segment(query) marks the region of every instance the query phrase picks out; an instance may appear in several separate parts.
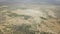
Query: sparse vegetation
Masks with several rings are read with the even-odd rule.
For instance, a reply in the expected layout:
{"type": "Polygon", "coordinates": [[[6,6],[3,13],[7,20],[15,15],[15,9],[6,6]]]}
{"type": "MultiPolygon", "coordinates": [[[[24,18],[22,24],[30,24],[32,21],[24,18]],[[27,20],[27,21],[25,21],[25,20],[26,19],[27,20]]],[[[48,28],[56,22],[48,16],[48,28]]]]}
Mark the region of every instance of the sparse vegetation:
{"type": "MultiPolygon", "coordinates": [[[[60,24],[60,20],[56,19],[53,17],[52,16],[46,16],[49,17],[49,19],[41,16],[42,17],[36,16],[36,18],[39,18],[39,19],[35,19],[35,15],[30,16],[30,15],[22,15],[22,14],[13,13],[12,10],[6,9],[7,7],[4,8],[0,8],[0,34],[54,34],[57,33],[57,34],[60,34],[59,30],[60,31],[60,25],[57,25],[60,24]],[[23,19],[20,19],[21,17],[23,17],[23,19]],[[5,9],[8,11],[4,11],[5,9]],[[37,21],[39,21],[38,23],[37,21]],[[51,27],[54,26],[54,27],[51,27]],[[54,33],[51,32],[54,32],[54,33]],[[20,17],[18,18],[18,17],[20,17]],[[46,31],[48,31],[46,32],[46,31]],[[11,18],[10,17],[11,17],[11,18]],[[13,17],[13,18],[12,18],[13,17]],[[40,18],[41,18],[41,19],[40,18]],[[29,20],[28,20],[29,19],[29,20]],[[40,20],[39,19],[40,19],[40,20]],[[41,20],[42,20],[42,21],[41,20]],[[40,22],[41,21],[41,22],[40,22]],[[22,24],[21,24],[22,23],[22,24]]],[[[21,9],[25,9],[25,8],[21,8],[21,9]]],[[[16,10],[16,9],[15,9],[16,10]]],[[[35,13],[34,14],[35,14],[35,13]]]]}
{"type": "Polygon", "coordinates": [[[47,20],[47,18],[41,17],[40,16],[41,19],[46,20],[47,20]]]}
{"type": "Polygon", "coordinates": [[[42,32],[39,34],[51,34],[53,33],[47,32],[42,32]]]}
{"type": "Polygon", "coordinates": [[[19,15],[15,13],[10,13],[12,14],[8,14],[8,16],[13,17],[24,17],[25,21],[26,20],[30,18],[31,18],[31,16],[25,15],[19,15]]]}

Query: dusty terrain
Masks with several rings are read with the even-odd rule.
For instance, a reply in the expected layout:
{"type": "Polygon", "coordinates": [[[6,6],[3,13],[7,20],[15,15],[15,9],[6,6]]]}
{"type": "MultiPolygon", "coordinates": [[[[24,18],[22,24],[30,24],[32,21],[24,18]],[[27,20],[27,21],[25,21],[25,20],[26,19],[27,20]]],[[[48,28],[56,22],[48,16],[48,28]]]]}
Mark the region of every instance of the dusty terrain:
{"type": "Polygon", "coordinates": [[[37,7],[37,8],[29,6],[31,7],[27,8],[18,8],[11,10],[13,9],[8,8],[8,6],[0,6],[0,34],[60,34],[60,17],[59,19],[57,15],[56,17],[56,12],[58,11],[56,7],[54,6],[44,6],[46,7],[41,6],[37,7]]]}

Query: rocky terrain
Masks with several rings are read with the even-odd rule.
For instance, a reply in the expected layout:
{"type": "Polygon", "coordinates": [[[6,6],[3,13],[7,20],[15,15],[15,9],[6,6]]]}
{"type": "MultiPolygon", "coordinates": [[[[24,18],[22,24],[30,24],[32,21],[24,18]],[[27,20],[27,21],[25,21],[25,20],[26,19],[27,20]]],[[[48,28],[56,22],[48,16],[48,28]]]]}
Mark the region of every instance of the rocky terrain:
{"type": "MultiPolygon", "coordinates": [[[[7,6],[0,6],[0,34],[60,34],[60,18],[56,15],[57,13],[56,12],[60,11],[60,10],[57,10],[59,9],[55,6],[49,6],[51,5],[47,6],[41,5],[43,6],[39,5],[41,6],[28,6],[23,8],[23,7],[14,8],[12,9],[11,7],[7,6]]],[[[58,15],[59,15],[59,14],[58,13],[58,15]]]]}

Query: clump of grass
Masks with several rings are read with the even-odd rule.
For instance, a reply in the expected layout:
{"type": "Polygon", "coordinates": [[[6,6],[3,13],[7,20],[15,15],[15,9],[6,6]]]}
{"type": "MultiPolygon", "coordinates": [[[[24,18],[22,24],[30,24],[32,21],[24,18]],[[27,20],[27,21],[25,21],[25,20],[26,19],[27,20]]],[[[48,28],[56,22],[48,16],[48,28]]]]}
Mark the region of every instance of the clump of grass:
{"type": "Polygon", "coordinates": [[[47,32],[40,32],[40,34],[51,34],[53,33],[47,32]]]}
{"type": "Polygon", "coordinates": [[[40,16],[41,19],[46,20],[47,20],[47,18],[41,17],[40,16]]]}

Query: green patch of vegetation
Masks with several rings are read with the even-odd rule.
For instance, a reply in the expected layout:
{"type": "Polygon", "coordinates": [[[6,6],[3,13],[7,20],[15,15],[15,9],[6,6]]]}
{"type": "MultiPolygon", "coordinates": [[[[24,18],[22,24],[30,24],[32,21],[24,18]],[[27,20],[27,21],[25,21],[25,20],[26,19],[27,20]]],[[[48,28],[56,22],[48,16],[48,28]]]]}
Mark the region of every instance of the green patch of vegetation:
{"type": "Polygon", "coordinates": [[[46,20],[47,20],[47,18],[41,17],[40,16],[41,19],[46,20]]]}
{"type": "Polygon", "coordinates": [[[47,32],[42,32],[39,34],[51,34],[53,33],[47,32]]]}
{"type": "Polygon", "coordinates": [[[38,34],[39,32],[40,31],[30,30],[31,27],[32,29],[35,27],[32,27],[34,25],[23,24],[20,26],[14,26],[14,31],[15,29],[14,33],[17,34],[21,34],[21,32],[24,34],[33,34],[37,33],[38,34]]]}
{"type": "Polygon", "coordinates": [[[55,18],[49,15],[47,16],[50,18],[55,18]]]}
{"type": "Polygon", "coordinates": [[[24,19],[27,20],[30,18],[31,18],[31,16],[23,15],[24,19]]]}
{"type": "Polygon", "coordinates": [[[31,16],[25,15],[19,15],[15,13],[10,13],[12,14],[8,14],[8,16],[13,17],[24,17],[25,21],[26,20],[30,18],[31,18],[31,16]]]}
{"type": "Polygon", "coordinates": [[[19,16],[15,13],[10,13],[12,14],[8,14],[8,16],[12,17],[16,17],[19,16]]]}
{"type": "MultiPolygon", "coordinates": [[[[2,29],[4,30],[3,31],[6,33],[13,34],[11,33],[16,34],[53,34],[49,32],[41,32],[38,30],[36,29],[38,28],[37,25],[39,24],[24,24],[20,25],[2,25],[6,27],[2,29]],[[32,27],[33,26],[35,27],[32,27]]],[[[40,25],[39,26],[40,28],[40,25]]],[[[2,33],[2,32],[1,31],[1,33],[2,33]]]]}

